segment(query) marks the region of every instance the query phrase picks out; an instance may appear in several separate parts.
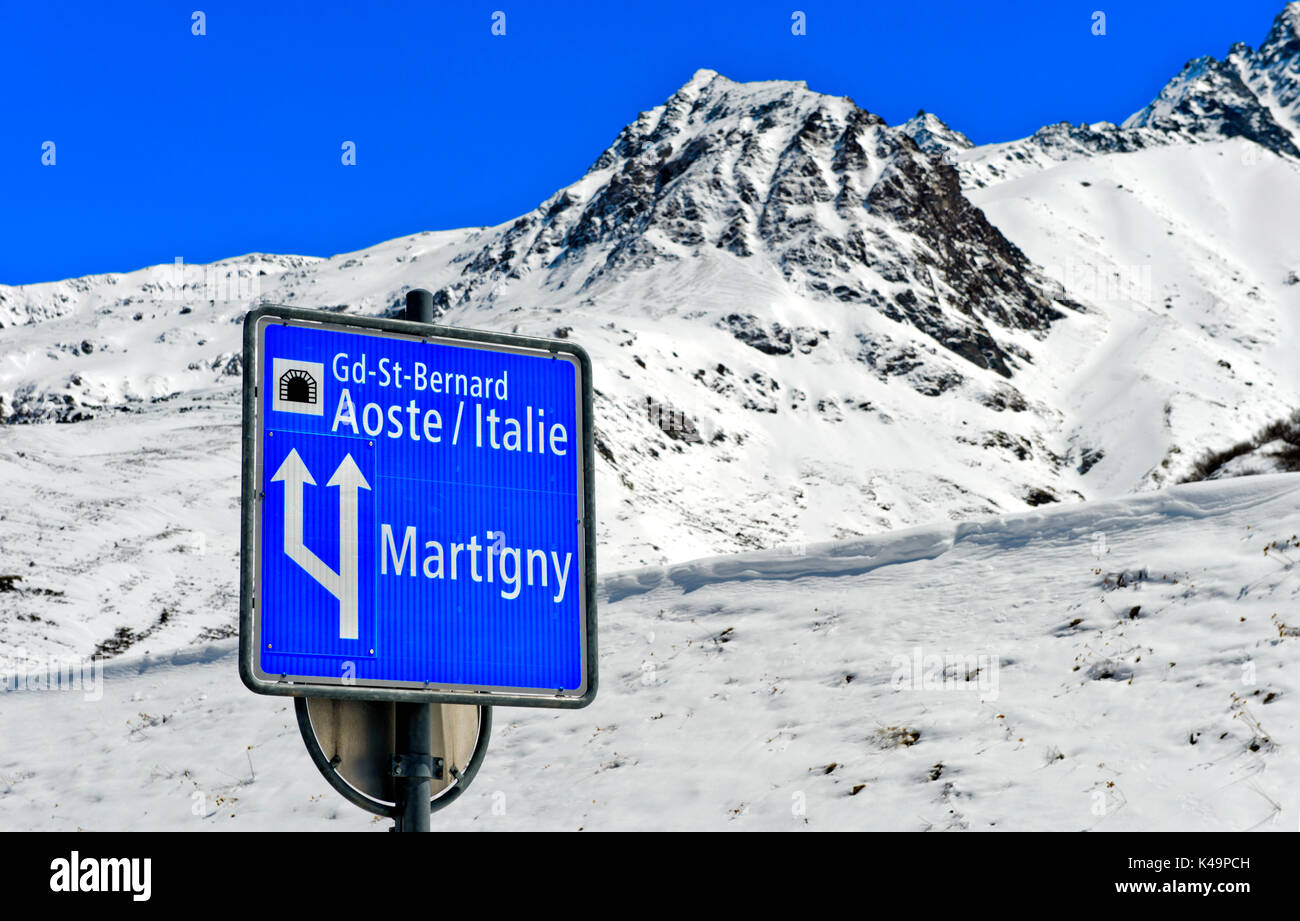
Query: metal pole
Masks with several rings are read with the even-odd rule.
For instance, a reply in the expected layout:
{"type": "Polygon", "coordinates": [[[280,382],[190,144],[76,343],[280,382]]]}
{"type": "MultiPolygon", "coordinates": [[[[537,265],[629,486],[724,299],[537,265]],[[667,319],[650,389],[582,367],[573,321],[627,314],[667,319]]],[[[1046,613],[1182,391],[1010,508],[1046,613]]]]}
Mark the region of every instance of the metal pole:
{"type": "Polygon", "coordinates": [[[432,704],[396,703],[397,747],[405,749],[403,760],[408,766],[407,776],[399,779],[399,805],[402,810],[395,823],[396,830],[403,832],[428,832],[431,826],[430,817],[431,782],[430,757],[432,722],[432,704]]]}
{"type": "Polygon", "coordinates": [[[424,323],[432,323],[434,318],[433,313],[433,294],[426,289],[416,288],[406,292],[405,320],[424,323]]]}
{"type": "MultiPolygon", "coordinates": [[[[431,775],[421,767],[431,760],[432,704],[397,703],[395,707],[395,741],[398,752],[413,770],[398,779],[398,804],[401,811],[395,821],[395,830],[402,832],[426,832],[430,830],[431,775]]],[[[433,319],[432,293],[427,290],[418,288],[408,291],[406,297],[405,320],[430,324],[433,319]]]]}

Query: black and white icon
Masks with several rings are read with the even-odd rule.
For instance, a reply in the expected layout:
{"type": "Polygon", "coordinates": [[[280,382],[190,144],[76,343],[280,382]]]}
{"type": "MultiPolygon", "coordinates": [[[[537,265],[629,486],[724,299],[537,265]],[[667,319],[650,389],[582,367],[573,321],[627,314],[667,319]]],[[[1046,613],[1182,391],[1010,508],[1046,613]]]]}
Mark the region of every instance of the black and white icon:
{"type": "Polygon", "coordinates": [[[279,380],[279,399],[283,401],[314,404],[318,402],[317,395],[318,385],[314,377],[302,369],[292,368],[282,374],[279,380]]]}
{"type": "Polygon", "coordinates": [[[274,358],[272,368],[270,409],[278,411],[312,415],[324,415],[324,395],[323,391],[324,367],[322,363],[298,361],[290,359],[274,358]]]}

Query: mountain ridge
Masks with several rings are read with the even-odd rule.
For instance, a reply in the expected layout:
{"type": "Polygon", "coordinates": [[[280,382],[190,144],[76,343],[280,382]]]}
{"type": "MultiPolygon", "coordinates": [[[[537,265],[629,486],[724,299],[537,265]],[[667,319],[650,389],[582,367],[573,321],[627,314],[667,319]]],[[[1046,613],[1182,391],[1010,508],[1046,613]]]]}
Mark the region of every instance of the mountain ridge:
{"type": "Polygon", "coordinates": [[[1300,4],[1293,0],[1279,13],[1257,50],[1241,42],[1232,45],[1223,60],[1207,54],[1188,61],[1180,73],[1169,80],[1152,101],[1119,124],[1107,121],[1079,125],[1064,121],[1045,126],[1026,138],[984,145],[979,151],[944,139],[943,131],[936,132],[936,150],[960,169],[966,188],[977,188],[1029,173],[1057,161],[1108,153],[1130,152],[1168,145],[1245,138],[1278,155],[1300,159],[1300,75],[1294,68],[1300,57],[1300,4]]]}

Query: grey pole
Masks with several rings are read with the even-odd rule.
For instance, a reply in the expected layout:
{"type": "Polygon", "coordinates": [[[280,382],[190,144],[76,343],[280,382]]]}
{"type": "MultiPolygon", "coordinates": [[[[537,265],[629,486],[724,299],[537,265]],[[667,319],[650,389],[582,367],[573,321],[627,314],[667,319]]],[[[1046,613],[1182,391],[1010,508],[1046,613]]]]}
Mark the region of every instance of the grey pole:
{"type": "MultiPolygon", "coordinates": [[[[431,766],[432,704],[396,703],[395,708],[395,743],[406,769],[397,781],[398,804],[401,811],[395,822],[395,830],[403,832],[426,832],[430,830],[431,766]]],[[[406,295],[405,320],[430,324],[433,319],[433,303],[431,291],[420,288],[409,290],[406,295]]]]}
{"type": "Polygon", "coordinates": [[[406,293],[405,319],[412,322],[433,323],[433,294],[426,289],[416,288],[406,293]]]}
{"type": "Polygon", "coordinates": [[[398,805],[401,811],[395,822],[395,830],[403,832],[430,832],[430,806],[433,765],[430,751],[432,726],[432,704],[414,703],[395,703],[396,747],[405,750],[400,753],[404,776],[398,779],[398,805]]]}

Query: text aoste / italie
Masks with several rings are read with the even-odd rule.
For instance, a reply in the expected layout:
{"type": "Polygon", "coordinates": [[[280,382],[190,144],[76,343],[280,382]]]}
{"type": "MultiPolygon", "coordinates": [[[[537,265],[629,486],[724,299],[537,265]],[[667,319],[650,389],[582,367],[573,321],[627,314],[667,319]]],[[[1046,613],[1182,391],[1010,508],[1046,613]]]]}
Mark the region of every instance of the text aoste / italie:
{"type": "MultiPolygon", "coordinates": [[[[563,456],[568,452],[569,435],[562,423],[546,421],[544,408],[527,405],[522,415],[500,416],[492,406],[485,413],[482,400],[493,399],[504,402],[508,399],[508,372],[502,371],[500,377],[485,377],[443,371],[415,361],[409,369],[385,356],[370,369],[365,355],[351,362],[347,353],[339,352],[331,362],[334,378],[342,384],[374,383],[382,389],[474,399],[471,419],[465,419],[466,399],[458,399],[454,419],[450,424],[450,445],[457,446],[472,435],[472,441],[465,442],[476,447],[514,452],[563,456]]],[[[358,406],[346,385],[340,389],[330,432],[379,437],[402,438],[439,444],[448,437],[442,413],[432,408],[425,409],[415,396],[383,406],[372,401],[358,406]]]]}

